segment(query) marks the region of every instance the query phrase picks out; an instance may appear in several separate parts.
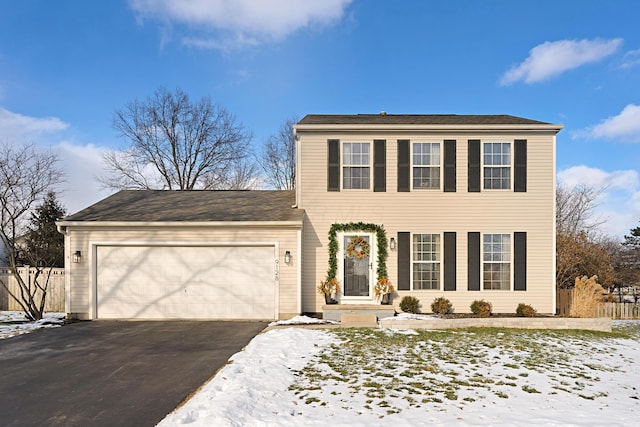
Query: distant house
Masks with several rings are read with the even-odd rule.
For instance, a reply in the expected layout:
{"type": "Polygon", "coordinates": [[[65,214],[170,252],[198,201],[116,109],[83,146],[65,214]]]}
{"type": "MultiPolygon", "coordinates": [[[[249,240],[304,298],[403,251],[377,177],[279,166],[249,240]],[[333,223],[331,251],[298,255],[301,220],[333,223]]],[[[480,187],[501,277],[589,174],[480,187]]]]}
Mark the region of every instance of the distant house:
{"type": "Polygon", "coordinates": [[[520,301],[531,304],[541,313],[555,313],[555,141],[562,126],[507,115],[308,115],[295,126],[297,145],[297,187],[296,191],[122,191],[58,223],[65,235],[67,282],[67,313],[78,318],[158,318],[267,319],[286,318],[304,312],[321,312],[326,300],[315,290],[320,281],[334,276],[340,285],[338,304],[379,304],[374,288],[380,277],[387,277],[396,288],[391,300],[395,306],[405,294],[418,297],[426,312],[432,300],[442,295],[450,300],[457,312],[468,312],[471,301],[481,298],[492,303],[494,312],[513,312],[520,301]]]}

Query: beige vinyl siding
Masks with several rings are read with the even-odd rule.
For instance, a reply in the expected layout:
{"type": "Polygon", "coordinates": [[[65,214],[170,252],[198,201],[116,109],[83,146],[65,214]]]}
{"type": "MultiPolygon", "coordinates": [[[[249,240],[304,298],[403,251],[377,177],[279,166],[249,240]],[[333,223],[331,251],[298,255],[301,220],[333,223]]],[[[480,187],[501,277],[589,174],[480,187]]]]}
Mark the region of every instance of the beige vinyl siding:
{"type": "Polygon", "coordinates": [[[178,244],[187,244],[216,246],[226,243],[250,244],[255,243],[275,244],[278,251],[279,266],[278,309],[280,318],[287,318],[299,313],[298,304],[298,288],[297,273],[299,260],[297,256],[298,250],[298,228],[262,227],[169,227],[146,227],[142,226],[122,227],[80,227],[76,226],[69,229],[71,246],[67,252],[66,262],[70,272],[68,286],[69,303],[68,312],[75,313],[78,318],[88,318],[91,312],[91,304],[93,291],[90,286],[95,284],[90,265],[95,261],[95,245],[104,243],[129,245],[138,243],[167,245],[178,244]],[[81,249],[83,256],[82,262],[74,264],[70,258],[72,253],[81,249]],[[284,262],[285,251],[290,251],[292,255],[289,265],[284,262]]]}
{"type": "MultiPolygon", "coordinates": [[[[452,292],[436,291],[400,291],[393,304],[397,304],[402,296],[412,294],[421,300],[423,311],[429,311],[430,304],[435,297],[444,296],[450,299],[458,312],[468,312],[470,303],[475,299],[484,298],[493,304],[495,312],[514,312],[518,303],[523,302],[533,305],[540,313],[551,313],[555,310],[554,217],[555,131],[493,132],[488,131],[458,132],[350,133],[346,134],[305,132],[299,130],[299,171],[298,206],[306,210],[303,231],[303,311],[321,311],[323,300],[315,291],[316,284],[326,276],[328,231],[332,223],[363,222],[384,225],[388,237],[397,237],[397,232],[426,233],[457,232],[457,290],[452,292]],[[467,232],[502,233],[527,232],[527,291],[467,291],[467,232]],[[467,143],[468,139],[479,139],[483,142],[527,139],[527,193],[516,193],[512,190],[482,190],[478,193],[467,193],[467,143]],[[338,139],[342,141],[372,141],[376,139],[387,139],[387,192],[341,190],[337,192],[327,192],[327,139],[338,139]],[[456,139],[456,192],[430,191],[397,192],[397,139],[440,141],[447,139],[456,139]]],[[[397,251],[389,250],[388,269],[390,280],[397,286],[397,251]]]]}

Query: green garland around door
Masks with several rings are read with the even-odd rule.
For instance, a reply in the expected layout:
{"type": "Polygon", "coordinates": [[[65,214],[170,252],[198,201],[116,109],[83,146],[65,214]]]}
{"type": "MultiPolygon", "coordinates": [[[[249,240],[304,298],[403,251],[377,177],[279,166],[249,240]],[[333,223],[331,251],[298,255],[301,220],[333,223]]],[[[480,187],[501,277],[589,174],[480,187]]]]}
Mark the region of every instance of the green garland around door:
{"type": "MultiPolygon", "coordinates": [[[[327,273],[327,281],[336,278],[337,270],[337,257],[338,247],[337,232],[363,232],[376,234],[377,250],[377,280],[387,277],[386,261],[388,256],[387,249],[387,240],[386,233],[383,226],[370,223],[354,222],[332,224],[329,231],[329,267],[327,273]]],[[[360,236],[352,239],[346,249],[347,255],[351,257],[362,258],[369,256],[370,252],[370,244],[360,236]]]]}

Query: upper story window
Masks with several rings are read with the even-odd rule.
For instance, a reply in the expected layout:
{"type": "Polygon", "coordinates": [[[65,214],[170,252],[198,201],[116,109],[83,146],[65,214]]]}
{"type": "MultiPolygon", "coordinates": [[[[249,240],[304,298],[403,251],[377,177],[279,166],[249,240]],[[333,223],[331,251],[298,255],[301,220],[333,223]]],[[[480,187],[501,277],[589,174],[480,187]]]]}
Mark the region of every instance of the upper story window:
{"type": "Polygon", "coordinates": [[[413,189],[440,189],[440,143],[431,143],[417,142],[412,144],[413,153],[412,158],[413,189]]]}
{"type": "Polygon", "coordinates": [[[510,290],[511,286],[511,234],[483,234],[483,290],[510,290]]]}
{"type": "Polygon", "coordinates": [[[370,189],[370,161],[371,157],[370,152],[370,143],[366,142],[343,142],[342,153],[343,157],[342,168],[343,172],[342,181],[344,189],[370,189]]]}
{"type": "Polygon", "coordinates": [[[511,189],[511,142],[488,142],[483,144],[483,167],[484,189],[511,189]]]}
{"type": "Polygon", "coordinates": [[[412,255],[413,285],[413,290],[440,290],[441,262],[441,247],[439,234],[413,234],[413,241],[412,255]]]}

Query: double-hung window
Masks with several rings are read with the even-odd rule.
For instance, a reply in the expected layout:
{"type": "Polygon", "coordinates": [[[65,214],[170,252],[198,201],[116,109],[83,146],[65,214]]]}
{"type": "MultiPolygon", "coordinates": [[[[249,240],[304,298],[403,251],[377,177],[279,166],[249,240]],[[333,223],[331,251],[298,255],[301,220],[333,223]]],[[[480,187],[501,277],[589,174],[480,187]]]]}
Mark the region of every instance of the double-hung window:
{"type": "Polygon", "coordinates": [[[511,142],[487,142],[483,144],[483,163],[484,189],[511,189],[511,142]]]}
{"type": "Polygon", "coordinates": [[[366,142],[345,142],[343,145],[343,162],[342,166],[343,174],[343,189],[370,189],[370,143],[366,142]]]}
{"type": "Polygon", "coordinates": [[[417,142],[413,144],[412,168],[413,172],[413,189],[440,189],[440,143],[433,143],[417,142]]]}
{"type": "Polygon", "coordinates": [[[483,234],[483,290],[511,290],[511,234],[483,234]]]}
{"type": "Polygon", "coordinates": [[[414,290],[440,290],[441,264],[441,243],[440,234],[414,234],[412,251],[413,287],[414,290]]]}

